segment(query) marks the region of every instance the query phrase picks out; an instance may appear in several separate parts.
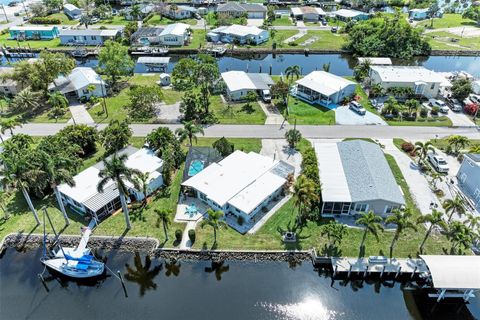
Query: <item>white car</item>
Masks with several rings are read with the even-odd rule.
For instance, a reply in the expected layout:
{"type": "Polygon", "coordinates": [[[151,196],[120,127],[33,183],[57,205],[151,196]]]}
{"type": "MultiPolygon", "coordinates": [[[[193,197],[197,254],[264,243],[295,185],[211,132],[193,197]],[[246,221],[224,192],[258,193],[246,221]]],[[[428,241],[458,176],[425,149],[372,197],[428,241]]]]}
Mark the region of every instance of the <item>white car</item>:
{"type": "Polygon", "coordinates": [[[366,113],[366,109],[359,103],[355,101],[351,101],[349,105],[349,108],[354,111],[358,114],[361,115],[365,115],[366,113]]]}
{"type": "Polygon", "coordinates": [[[447,161],[442,157],[438,155],[431,153],[428,154],[428,159],[431,164],[434,168],[435,170],[441,173],[448,173],[449,169],[449,167],[447,161]]]}
{"type": "Polygon", "coordinates": [[[480,95],[472,94],[470,94],[468,98],[469,98],[470,101],[478,105],[479,103],[480,105],[480,95]]]}
{"type": "Polygon", "coordinates": [[[456,112],[460,112],[464,109],[463,108],[460,102],[456,99],[451,99],[449,102],[450,108],[452,111],[456,112]]]}
{"type": "Polygon", "coordinates": [[[438,107],[440,112],[443,113],[448,113],[449,109],[449,107],[443,101],[436,99],[429,99],[429,104],[433,107],[438,107]]]}

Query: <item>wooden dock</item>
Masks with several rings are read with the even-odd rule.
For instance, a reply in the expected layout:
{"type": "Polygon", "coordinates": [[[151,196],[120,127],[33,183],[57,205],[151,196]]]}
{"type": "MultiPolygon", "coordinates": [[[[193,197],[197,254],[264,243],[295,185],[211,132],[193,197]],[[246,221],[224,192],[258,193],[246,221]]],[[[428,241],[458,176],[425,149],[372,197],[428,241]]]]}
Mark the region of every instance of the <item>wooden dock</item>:
{"type": "Polygon", "coordinates": [[[333,276],[346,274],[349,277],[352,273],[364,275],[362,277],[367,277],[376,274],[381,277],[385,274],[391,275],[394,274],[396,278],[400,275],[410,275],[412,278],[416,275],[428,275],[429,271],[425,263],[422,259],[395,259],[397,258],[387,259],[387,263],[375,263],[369,262],[369,257],[361,258],[351,258],[346,257],[342,258],[331,258],[331,263],[333,272],[333,276]]]}

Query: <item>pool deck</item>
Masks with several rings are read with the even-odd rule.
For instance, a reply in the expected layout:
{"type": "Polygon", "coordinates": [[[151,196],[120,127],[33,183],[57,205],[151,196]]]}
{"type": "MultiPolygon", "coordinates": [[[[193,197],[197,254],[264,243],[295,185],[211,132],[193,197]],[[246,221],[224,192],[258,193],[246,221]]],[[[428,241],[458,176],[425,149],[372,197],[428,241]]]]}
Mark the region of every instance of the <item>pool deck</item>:
{"type": "Polygon", "coordinates": [[[182,222],[197,221],[201,219],[208,209],[208,206],[203,203],[203,202],[196,198],[189,197],[185,198],[180,197],[177,207],[176,214],[174,220],[176,222],[182,222]],[[198,209],[198,213],[194,215],[187,214],[187,208],[193,204],[198,209]]]}

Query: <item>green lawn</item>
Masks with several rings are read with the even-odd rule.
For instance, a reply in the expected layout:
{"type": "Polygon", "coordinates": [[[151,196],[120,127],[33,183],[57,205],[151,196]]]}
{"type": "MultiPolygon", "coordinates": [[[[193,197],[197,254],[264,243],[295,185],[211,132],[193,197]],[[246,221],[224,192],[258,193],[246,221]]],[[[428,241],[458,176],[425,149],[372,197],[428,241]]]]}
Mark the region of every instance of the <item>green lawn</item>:
{"type": "Polygon", "coordinates": [[[201,47],[204,47],[206,42],[206,32],[205,30],[193,29],[192,32],[190,43],[186,46],[182,47],[184,48],[193,49],[197,49],[201,47]]]}
{"type": "Polygon", "coordinates": [[[245,103],[237,103],[228,105],[224,104],[219,95],[211,96],[211,105],[210,107],[213,112],[215,116],[221,124],[264,124],[266,119],[266,115],[261,108],[257,102],[251,103],[249,108],[245,103]]]}
{"type": "Polygon", "coordinates": [[[277,18],[273,21],[272,26],[292,26],[293,24],[291,18],[287,16],[282,16],[279,18],[277,18]]]}
{"type": "Polygon", "coordinates": [[[48,108],[39,113],[34,114],[30,114],[26,112],[11,112],[7,110],[7,104],[4,99],[0,99],[0,104],[1,110],[6,110],[0,114],[0,120],[5,120],[14,118],[19,119],[23,122],[27,121],[37,123],[64,123],[68,121],[71,117],[71,112],[67,108],[65,115],[57,119],[52,118],[49,116],[49,112],[48,108]]]}
{"type": "MultiPolygon", "coordinates": [[[[249,152],[251,151],[259,153],[262,147],[261,139],[253,138],[228,138],[228,141],[234,144],[235,150],[241,150],[245,152],[249,152]]],[[[211,138],[199,137],[197,143],[194,143],[195,146],[207,146],[211,147],[214,142],[220,138],[211,138]]],[[[185,146],[185,150],[187,150],[186,148],[185,146]]]]}
{"type": "Polygon", "coordinates": [[[341,49],[347,36],[343,34],[333,33],[327,30],[309,30],[306,35],[293,42],[300,47],[315,49],[325,49],[334,50],[341,49]],[[304,43],[309,40],[314,41],[308,44],[304,43]]]}
{"type": "MultiPolygon", "coordinates": [[[[440,18],[435,18],[433,22],[433,29],[448,28],[458,27],[471,26],[477,26],[475,21],[468,19],[463,19],[461,14],[445,14],[440,18]]],[[[430,29],[431,24],[431,20],[430,19],[420,22],[415,26],[422,27],[430,29]]]]}
{"type": "Polygon", "coordinates": [[[445,126],[449,127],[452,126],[452,122],[448,117],[444,116],[440,116],[438,117],[429,117],[425,119],[419,117],[418,116],[416,121],[410,121],[390,120],[386,120],[389,125],[396,126],[445,126]]]}
{"type": "Polygon", "coordinates": [[[75,25],[79,24],[79,21],[77,20],[73,20],[69,19],[67,15],[63,13],[55,13],[47,16],[49,18],[56,18],[61,20],[61,25],[75,25]]]}
{"type": "Polygon", "coordinates": [[[8,47],[29,47],[33,49],[52,48],[56,48],[60,46],[60,40],[61,39],[57,38],[50,40],[31,40],[25,41],[9,40],[10,35],[8,33],[1,35],[0,36],[0,43],[8,47]]]}
{"type": "Polygon", "coordinates": [[[457,35],[447,32],[441,31],[425,34],[425,36],[434,50],[480,50],[480,37],[461,37],[457,35]]]}
{"type": "MultiPolygon", "coordinates": [[[[442,138],[440,139],[431,139],[430,141],[434,147],[440,149],[440,150],[445,151],[449,145],[447,138],[442,138]]],[[[469,146],[467,146],[466,150],[468,150],[472,147],[475,146],[480,145],[480,139],[469,139],[470,143],[469,146]]]]}
{"type": "MultiPolygon", "coordinates": [[[[299,99],[290,96],[289,101],[289,112],[288,119],[289,123],[293,124],[296,118],[297,124],[304,125],[335,125],[335,111],[316,105],[311,105],[299,99]]],[[[284,114],[284,107],[277,104],[278,107],[282,114],[284,114]]]]}
{"type": "Polygon", "coordinates": [[[129,23],[133,21],[131,20],[126,20],[124,16],[118,15],[114,16],[112,16],[111,19],[100,20],[93,25],[126,25],[129,23]]]}
{"type": "Polygon", "coordinates": [[[191,19],[173,20],[169,18],[165,17],[164,16],[161,20],[159,15],[154,15],[144,24],[153,25],[166,25],[174,23],[183,23],[191,25],[195,25],[197,24],[197,20],[195,19],[191,19]]]}
{"type": "Polygon", "coordinates": [[[251,47],[260,48],[272,48],[273,41],[274,42],[276,42],[278,48],[286,47],[288,45],[285,43],[283,43],[283,41],[298,33],[298,31],[296,30],[276,30],[275,32],[275,36],[274,38],[270,37],[268,41],[259,45],[253,46],[251,47]]]}

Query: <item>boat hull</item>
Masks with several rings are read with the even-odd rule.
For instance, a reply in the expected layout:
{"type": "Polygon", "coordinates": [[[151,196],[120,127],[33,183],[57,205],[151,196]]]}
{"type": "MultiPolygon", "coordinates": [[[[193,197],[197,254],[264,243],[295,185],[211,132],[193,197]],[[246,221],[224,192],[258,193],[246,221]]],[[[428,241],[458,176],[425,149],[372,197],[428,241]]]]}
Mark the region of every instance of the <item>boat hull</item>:
{"type": "Polygon", "coordinates": [[[94,261],[89,265],[87,269],[81,270],[76,268],[76,262],[68,260],[64,258],[55,258],[51,259],[46,259],[41,261],[45,266],[51,270],[55,271],[65,276],[73,278],[81,278],[83,279],[97,277],[102,275],[105,271],[105,267],[102,262],[94,261]]]}

